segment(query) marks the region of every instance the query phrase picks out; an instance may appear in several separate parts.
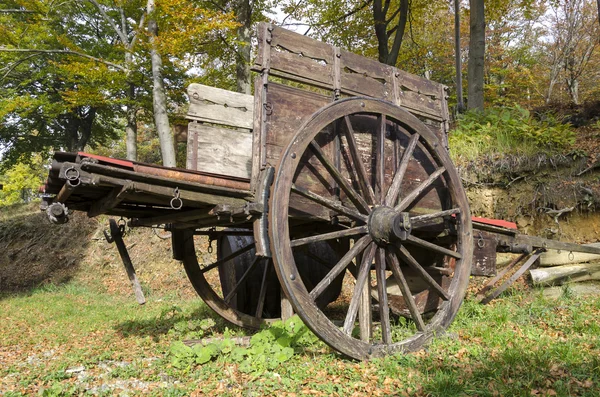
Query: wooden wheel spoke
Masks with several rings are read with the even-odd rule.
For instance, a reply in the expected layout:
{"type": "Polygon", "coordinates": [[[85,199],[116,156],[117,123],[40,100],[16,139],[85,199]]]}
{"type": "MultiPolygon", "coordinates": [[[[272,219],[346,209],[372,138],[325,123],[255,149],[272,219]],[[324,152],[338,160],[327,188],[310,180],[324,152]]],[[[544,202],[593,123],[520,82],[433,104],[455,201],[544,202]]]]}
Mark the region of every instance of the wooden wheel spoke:
{"type": "Polygon", "coordinates": [[[295,239],[291,241],[291,247],[295,247],[316,242],[329,240],[334,239],[354,236],[364,234],[368,232],[368,227],[365,225],[357,227],[328,233],[326,233],[303,238],[295,239]]]}
{"type": "Polygon", "coordinates": [[[215,268],[224,263],[236,258],[237,257],[254,248],[256,244],[252,243],[227,256],[227,257],[221,259],[201,269],[201,273],[205,273],[215,268]]]}
{"type": "Polygon", "coordinates": [[[376,188],[379,199],[379,204],[384,204],[385,199],[384,195],[385,183],[385,143],[386,121],[386,116],[382,114],[380,117],[380,124],[379,129],[377,134],[376,147],[376,188]]]}
{"type": "Polygon", "coordinates": [[[439,218],[460,214],[461,212],[460,208],[454,208],[449,210],[441,211],[429,214],[411,217],[411,223],[413,227],[424,226],[439,218]]]}
{"type": "Polygon", "coordinates": [[[429,250],[458,259],[462,259],[462,255],[458,252],[442,247],[427,241],[419,238],[412,235],[409,235],[406,241],[414,245],[420,246],[429,250]]]}
{"type": "Polygon", "coordinates": [[[356,282],[352,297],[344,323],[343,330],[347,335],[351,334],[357,314],[359,305],[364,287],[369,275],[371,266],[375,253],[377,247],[375,243],[371,243],[370,247],[366,254],[364,255],[356,282]]]}
{"type": "Polygon", "coordinates": [[[317,143],[313,140],[310,144],[310,148],[338,185],[344,192],[356,207],[361,211],[367,214],[371,212],[369,206],[362,196],[357,193],[339,171],[331,162],[323,152],[317,143]]]}
{"type": "Polygon", "coordinates": [[[417,143],[420,135],[416,133],[411,136],[411,137],[396,171],[391,185],[386,196],[385,201],[385,205],[390,206],[394,205],[397,199],[400,192],[401,185],[408,166],[409,162],[417,143]]]}
{"type": "Polygon", "coordinates": [[[314,299],[318,298],[321,294],[332,282],[351,262],[356,256],[363,252],[368,245],[372,242],[370,236],[366,235],[357,241],[354,245],[340,260],[318,284],[313,289],[310,293],[310,297],[314,299]]]}
{"type": "Polygon", "coordinates": [[[385,344],[389,344],[392,343],[389,311],[386,281],[386,250],[383,248],[378,248],[375,260],[376,266],[376,274],[379,305],[380,318],[382,335],[382,339],[385,344]]]}
{"type": "Polygon", "coordinates": [[[239,279],[234,287],[224,299],[224,301],[228,304],[235,295],[240,287],[246,280],[251,272],[261,260],[265,259],[263,258],[258,256],[257,255],[251,265],[247,268],[243,275],[239,279]]]}
{"type": "Polygon", "coordinates": [[[387,254],[388,263],[390,264],[392,272],[397,281],[402,293],[402,295],[406,303],[417,328],[421,332],[425,330],[425,325],[419,310],[402,271],[397,257],[392,253],[388,251],[387,254]]]}
{"type": "Polygon", "coordinates": [[[265,262],[265,268],[263,272],[257,306],[255,316],[260,319],[262,316],[266,295],[268,280],[268,276],[270,272],[271,266],[271,261],[270,259],[265,262]]]}
{"type": "Polygon", "coordinates": [[[446,167],[440,167],[434,172],[424,181],[415,189],[404,198],[395,208],[396,211],[402,211],[410,205],[416,198],[422,194],[425,189],[426,189],[442,175],[446,171],[446,167]]]}
{"type": "Polygon", "coordinates": [[[369,178],[361,158],[357,143],[354,135],[354,131],[348,116],[344,116],[346,127],[345,133],[353,162],[355,168],[357,172],[357,181],[363,193],[367,197],[371,204],[375,204],[376,200],[372,186],[368,182],[369,178]]]}
{"type": "Polygon", "coordinates": [[[339,202],[334,201],[295,185],[292,185],[292,192],[296,193],[328,208],[338,212],[347,216],[355,220],[366,222],[368,217],[351,208],[345,207],[339,202]]]}
{"type": "Polygon", "coordinates": [[[440,297],[445,300],[449,300],[451,298],[448,294],[419,263],[404,246],[399,246],[401,247],[396,247],[397,251],[405,262],[419,274],[425,282],[433,288],[437,292],[440,297]]]}

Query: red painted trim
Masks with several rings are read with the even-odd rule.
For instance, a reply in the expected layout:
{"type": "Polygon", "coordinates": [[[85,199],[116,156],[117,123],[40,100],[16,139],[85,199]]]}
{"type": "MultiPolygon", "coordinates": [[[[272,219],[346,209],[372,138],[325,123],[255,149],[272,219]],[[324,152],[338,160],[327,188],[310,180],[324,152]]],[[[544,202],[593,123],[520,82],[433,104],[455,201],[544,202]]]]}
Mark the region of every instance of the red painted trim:
{"type": "Polygon", "coordinates": [[[134,163],[128,160],[116,159],[83,152],[77,152],[78,156],[83,157],[93,158],[103,162],[106,163],[128,168],[133,169],[134,167],[134,163]]]}
{"type": "Polygon", "coordinates": [[[512,222],[501,220],[476,217],[472,217],[472,221],[490,225],[500,227],[511,229],[517,229],[517,224],[512,222]]]}

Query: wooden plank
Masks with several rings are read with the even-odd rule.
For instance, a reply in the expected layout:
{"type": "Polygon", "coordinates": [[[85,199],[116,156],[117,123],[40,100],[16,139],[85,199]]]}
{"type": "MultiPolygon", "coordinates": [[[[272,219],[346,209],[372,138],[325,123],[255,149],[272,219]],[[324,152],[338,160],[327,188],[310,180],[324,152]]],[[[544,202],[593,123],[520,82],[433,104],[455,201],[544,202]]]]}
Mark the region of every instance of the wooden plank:
{"type": "Polygon", "coordinates": [[[252,95],[238,93],[204,85],[193,83],[188,88],[188,93],[190,100],[190,106],[186,118],[201,121],[208,122],[216,124],[249,129],[253,129],[253,117],[254,99],[252,95]]]}
{"type": "Polygon", "coordinates": [[[235,130],[217,127],[196,123],[190,123],[189,129],[196,137],[198,154],[194,169],[210,173],[245,178],[250,179],[252,166],[252,134],[248,131],[235,130]]]}
{"type": "Polygon", "coordinates": [[[410,112],[429,117],[437,121],[442,121],[442,115],[441,102],[434,100],[426,95],[420,94],[417,92],[406,90],[401,90],[399,94],[401,106],[410,112]]]}
{"type": "MultiPolygon", "coordinates": [[[[285,148],[291,139],[302,125],[311,115],[322,107],[331,102],[331,98],[323,95],[271,82],[269,85],[267,101],[269,103],[272,110],[267,116],[267,126],[266,145],[274,145],[285,148]]],[[[270,162],[269,154],[267,151],[267,162],[270,162]]]]}
{"type": "Polygon", "coordinates": [[[302,56],[320,60],[328,64],[332,64],[334,52],[333,51],[332,46],[304,35],[299,34],[282,28],[271,25],[272,29],[271,45],[274,49],[276,48],[283,49],[289,52],[297,54],[302,54],[302,56]]]}
{"type": "Polygon", "coordinates": [[[351,93],[357,95],[373,97],[392,101],[393,89],[390,85],[386,85],[386,83],[376,79],[371,78],[362,74],[354,73],[342,73],[341,80],[342,92],[347,93],[351,93]]]}
{"type": "MultiPolygon", "coordinates": [[[[554,250],[549,250],[540,256],[540,266],[546,267],[547,266],[553,266],[569,264],[574,264],[588,262],[600,261],[600,255],[585,253],[573,252],[564,250],[560,251],[554,250]]],[[[585,245],[592,247],[600,247],[600,243],[594,243],[585,245]]]]}
{"type": "Polygon", "coordinates": [[[279,51],[271,51],[271,72],[280,71],[300,77],[306,82],[310,81],[324,84],[333,89],[333,84],[332,65],[320,60],[289,52],[279,51]]]}
{"type": "Polygon", "coordinates": [[[398,83],[402,90],[415,92],[429,96],[433,98],[439,99],[440,91],[439,91],[441,84],[407,72],[396,68],[396,76],[398,80],[398,83]]]}
{"type": "Polygon", "coordinates": [[[252,192],[256,192],[259,188],[257,184],[260,178],[260,173],[266,164],[266,155],[264,147],[265,140],[262,136],[266,136],[266,127],[264,110],[266,99],[266,85],[268,81],[268,76],[265,72],[255,78],[255,87],[254,102],[256,111],[254,113],[252,153],[251,187],[252,192]]]}
{"type": "Polygon", "coordinates": [[[346,73],[356,73],[370,78],[379,80],[383,83],[387,81],[391,81],[392,69],[396,69],[388,65],[383,64],[375,60],[358,55],[351,52],[341,50],[341,64],[342,70],[346,73]]]}
{"type": "Polygon", "coordinates": [[[473,264],[471,270],[471,275],[478,276],[494,276],[496,273],[496,251],[497,239],[495,234],[483,231],[474,232],[474,239],[473,264]]]}

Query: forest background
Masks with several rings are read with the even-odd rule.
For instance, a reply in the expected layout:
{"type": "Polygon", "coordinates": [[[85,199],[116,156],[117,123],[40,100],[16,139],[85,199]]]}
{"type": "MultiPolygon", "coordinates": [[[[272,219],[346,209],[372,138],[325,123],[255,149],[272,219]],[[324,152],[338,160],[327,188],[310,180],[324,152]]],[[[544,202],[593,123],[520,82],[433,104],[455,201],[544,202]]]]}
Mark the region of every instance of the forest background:
{"type": "MultiPolygon", "coordinates": [[[[173,133],[185,125],[186,85],[195,82],[251,94],[252,76],[249,69],[254,55],[254,24],[268,21],[447,85],[456,128],[449,138],[454,161],[472,161],[475,157],[492,153],[496,156],[518,152],[560,151],[572,154],[578,126],[586,125],[600,131],[600,0],[486,0],[455,1],[397,0],[334,1],[330,0],[221,0],[203,1],[181,0],[88,0],[57,2],[53,0],[0,0],[0,186],[0,206],[30,200],[46,172],[44,167],[54,150],[89,152],[170,166],[185,164],[185,150],[178,146],[173,133]]],[[[592,156],[579,150],[576,155],[592,156]]]]}

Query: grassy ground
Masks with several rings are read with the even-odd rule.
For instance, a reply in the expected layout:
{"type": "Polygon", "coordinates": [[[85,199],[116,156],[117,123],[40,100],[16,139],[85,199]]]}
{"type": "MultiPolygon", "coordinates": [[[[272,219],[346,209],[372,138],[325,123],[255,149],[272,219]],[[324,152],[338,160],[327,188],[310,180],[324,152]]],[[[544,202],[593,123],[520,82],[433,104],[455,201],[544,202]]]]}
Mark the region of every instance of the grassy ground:
{"type": "Polygon", "coordinates": [[[170,259],[169,240],[156,231],[142,229],[133,231],[125,238],[148,300],[144,307],[136,304],[114,246],[104,242],[98,221],[81,218],[52,230],[32,206],[0,212],[0,396],[141,395],[171,396],[232,395],[254,396],[271,395],[305,395],[500,396],[600,396],[600,298],[575,298],[567,288],[558,300],[548,300],[538,291],[528,289],[523,283],[487,306],[480,306],[468,297],[447,334],[419,352],[363,362],[349,360],[333,352],[301,327],[296,330],[305,335],[289,350],[275,352],[275,344],[258,340],[273,331],[263,331],[255,336],[252,349],[231,348],[222,344],[220,353],[204,354],[208,348],[193,351],[182,346],[181,341],[209,337],[237,337],[251,334],[224,323],[194,296],[179,263],[170,259]],[[273,359],[281,352],[283,364],[273,359]]]}
{"type": "Polygon", "coordinates": [[[507,396],[555,395],[562,396],[597,396],[600,392],[600,299],[570,298],[568,289],[559,300],[548,301],[537,291],[517,291],[486,306],[480,306],[468,298],[447,335],[436,340],[423,351],[364,362],[351,361],[334,353],[313,338],[300,347],[290,360],[269,370],[244,371],[231,355],[220,355],[203,365],[193,364],[175,367],[172,348],[177,341],[193,337],[231,335],[245,335],[243,330],[229,328],[195,299],[181,300],[180,296],[154,294],[146,306],[137,306],[131,298],[104,292],[72,282],[57,287],[50,285],[20,294],[4,295],[0,297],[0,389],[5,396],[24,395],[213,395],[311,395],[507,396]]]}

